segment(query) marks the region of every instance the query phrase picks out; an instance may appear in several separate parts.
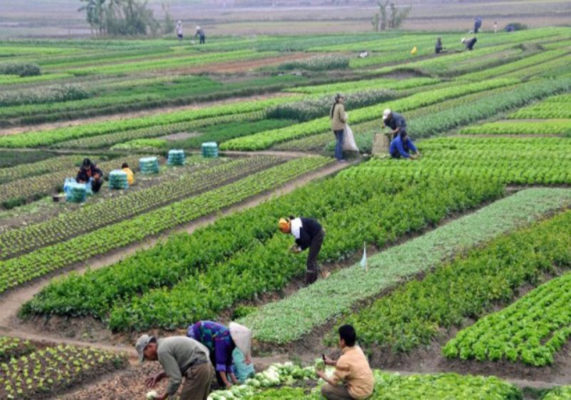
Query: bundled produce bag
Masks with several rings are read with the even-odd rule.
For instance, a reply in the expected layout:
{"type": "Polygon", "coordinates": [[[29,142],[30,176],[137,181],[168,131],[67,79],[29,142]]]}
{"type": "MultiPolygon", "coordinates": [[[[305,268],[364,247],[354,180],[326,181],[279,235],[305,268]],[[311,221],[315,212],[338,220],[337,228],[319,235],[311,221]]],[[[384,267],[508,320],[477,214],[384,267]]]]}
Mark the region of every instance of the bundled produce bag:
{"type": "Polygon", "coordinates": [[[349,125],[347,124],[346,123],[344,132],[343,149],[345,151],[350,151],[359,152],[359,149],[356,144],[353,133],[349,125]]]}

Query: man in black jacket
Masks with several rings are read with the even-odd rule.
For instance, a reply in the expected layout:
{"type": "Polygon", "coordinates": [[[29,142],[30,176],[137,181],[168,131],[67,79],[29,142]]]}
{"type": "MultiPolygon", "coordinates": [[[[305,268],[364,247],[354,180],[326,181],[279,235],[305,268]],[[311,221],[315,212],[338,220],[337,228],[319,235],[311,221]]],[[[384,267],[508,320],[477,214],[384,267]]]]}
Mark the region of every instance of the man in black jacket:
{"type": "Polygon", "coordinates": [[[325,233],[321,225],[314,219],[299,217],[297,218],[291,217],[288,219],[281,218],[278,225],[281,232],[287,234],[291,233],[295,239],[295,243],[290,250],[297,253],[309,248],[309,252],[307,260],[306,284],[311,284],[317,280],[318,269],[317,258],[321,248],[324,239],[325,233]]]}
{"type": "Polygon", "coordinates": [[[91,185],[93,193],[97,193],[101,187],[103,183],[103,174],[102,170],[97,167],[89,158],[85,158],[75,180],[79,183],[88,183],[91,179],[91,185]]]}

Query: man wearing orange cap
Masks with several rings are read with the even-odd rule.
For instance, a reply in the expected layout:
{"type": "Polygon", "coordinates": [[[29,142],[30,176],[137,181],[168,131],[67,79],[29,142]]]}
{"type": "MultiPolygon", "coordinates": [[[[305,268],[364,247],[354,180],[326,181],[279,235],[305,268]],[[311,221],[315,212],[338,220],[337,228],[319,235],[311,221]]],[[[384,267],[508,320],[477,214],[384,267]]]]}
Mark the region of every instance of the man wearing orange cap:
{"type": "Polygon", "coordinates": [[[318,269],[317,258],[321,248],[324,239],[325,233],[321,225],[314,219],[298,217],[298,218],[291,217],[288,219],[281,218],[279,221],[279,228],[282,233],[294,235],[295,243],[290,250],[297,253],[309,248],[309,252],[307,260],[306,284],[311,284],[317,280],[318,269]]]}

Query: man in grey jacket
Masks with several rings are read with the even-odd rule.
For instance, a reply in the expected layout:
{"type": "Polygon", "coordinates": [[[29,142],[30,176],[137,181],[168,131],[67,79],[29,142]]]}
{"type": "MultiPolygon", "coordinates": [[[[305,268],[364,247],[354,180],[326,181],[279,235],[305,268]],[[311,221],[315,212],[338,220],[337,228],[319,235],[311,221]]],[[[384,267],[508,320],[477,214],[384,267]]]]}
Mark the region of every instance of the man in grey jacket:
{"type": "Polygon", "coordinates": [[[211,382],[214,376],[214,371],[209,358],[209,352],[207,348],[196,340],[182,336],[177,336],[160,339],[147,335],[143,335],[137,340],[136,347],[140,362],[146,360],[159,362],[164,370],[148,378],[145,383],[148,388],[152,388],[164,378],[169,377],[169,384],[165,393],[155,399],[162,400],[169,398],[174,398],[182,382],[182,377],[185,377],[180,396],[180,400],[206,400],[210,391],[211,382]]]}

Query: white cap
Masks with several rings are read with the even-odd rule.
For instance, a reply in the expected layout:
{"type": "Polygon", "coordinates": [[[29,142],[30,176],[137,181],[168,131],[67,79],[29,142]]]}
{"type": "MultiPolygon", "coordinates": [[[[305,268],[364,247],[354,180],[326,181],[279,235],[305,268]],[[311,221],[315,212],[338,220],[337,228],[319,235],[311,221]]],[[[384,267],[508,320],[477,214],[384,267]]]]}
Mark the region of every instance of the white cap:
{"type": "Polygon", "coordinates": [[[196,30],[199,30],[200,28],[200,26],[196,26],[196,30]]]}
{"type": "Polygon", "coordinates": [[[466,40],[466,38],[462,38],[461,41],[461,43],[464,43],[466,40]]]}
{"type": "Polygon", "coordinates": [[[251,355],[251,344],[252,334],[251,330],[244,326],[234,322],[230,322],[229,327],[230,334],[234,342],[238,348],[248,359],[251,355]]]}
{"type": "Polygon", "coordinates": [[[144,351],[149,343],[156,341],[156,337],[143,334],[137,341],[135,346],[138,354],[139,359],[139,363],[144,361],[144,351]]]}
{"type": "Polygon", "coordinates": [[[389,119],[388,118],[391,113],[391,110],[387,108],[383,112],[383,120],[389,119]]]}

